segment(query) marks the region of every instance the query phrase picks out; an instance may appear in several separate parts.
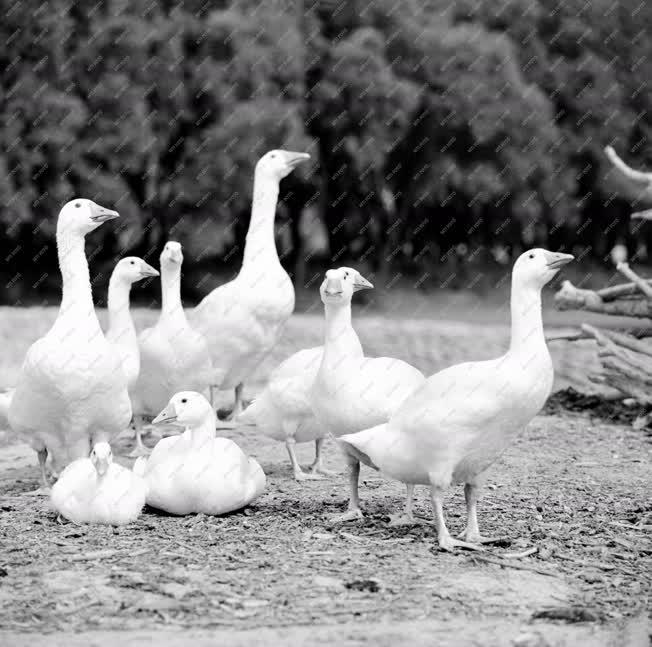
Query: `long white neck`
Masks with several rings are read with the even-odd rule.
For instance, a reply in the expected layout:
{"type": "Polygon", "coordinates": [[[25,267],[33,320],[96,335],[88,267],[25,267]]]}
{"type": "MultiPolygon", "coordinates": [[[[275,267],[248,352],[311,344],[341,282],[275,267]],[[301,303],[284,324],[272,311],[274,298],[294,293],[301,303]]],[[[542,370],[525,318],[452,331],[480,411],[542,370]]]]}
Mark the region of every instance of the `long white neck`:
{"type": "Polygon", "coordinates": [[[250,221],[246,241],[242,269],[246,270],[254,266],[258,268],[262,266],[269,268],[276,264],[280,265],[274,237],[274,226],[276,209],[279,192],[279,182],[257,172],[254,177],[253,200],[250,221]]]}
{"type": "Polygon", "coordinates": [[[161,263],[162,308],[161,313],[161,319],[180,321],[186,320],[182,305],[180,290],[181,268],[179,264],[170,265],[161,263]]]}
{"type": "Polygon", "coordinates": [[[109,334],[112,339],[119,339],[124,342],[137,344],[137,339],[135,327],[130,312],[130,297],[131,283],[113,273],[110,279],[108,291],[109,334]]]}
{"type": "Polygon", "coordinates": [[[85,253],[85,239],[80,233],[58,229],[56,237],[59,265],[62,277],[62,298],[59,315],[73,316],[80,322],[85,321],[99,330],[99,323],[95,314],[87,259],[85,253]]]}
{"type": "Polygon", "coordinates": [[[216,434],[216,427],[217,419],[215,411],[211,410],[202,423],[194,427],[190,431],[193,446],[200,446],[210,440],[214,439],[216,434]]]}
{"type": "Polygon", "coordinates": [[[363,355],[362,347],[358,337],[352,325],[351,302],[339,305],[325,304],[325,321],[326,319],[324,342],[324,360],[337,362],[343,358],[363,355]]]}
{"type": "Polygon", "coordinates": [[[534,352],[544,349],[547,351],[543,329],[541,299],[541,289],[535,286],[524,285],[513,276],[511,292],[511,334],[510,353],[522,353],[525,349],[534,352]]]}

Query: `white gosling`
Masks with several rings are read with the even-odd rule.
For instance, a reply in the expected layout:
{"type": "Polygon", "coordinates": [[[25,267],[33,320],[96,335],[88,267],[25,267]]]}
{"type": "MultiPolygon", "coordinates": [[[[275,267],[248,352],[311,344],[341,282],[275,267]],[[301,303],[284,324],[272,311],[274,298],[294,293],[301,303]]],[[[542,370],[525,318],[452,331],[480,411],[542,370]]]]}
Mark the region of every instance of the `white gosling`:
{"type": "Polygon", "coordinates": [[[274,224],[280,181],[301,163],[309,159],[309,154],[278,150],[273,150],[264,155],[258,162],[255,169],[252,208],[241,270],[234,280],[215,289],[198,304],[190,319],[207,339],[216,373],[213,385],[220,389],[235,389],[235,402],[231,418],[241,413],[243,406],[243,384],[279,340],[284,326],[294,309],[295,297],[292,282],[280,263],[275,243],[274,224]]]}
{"type": "Polygon", "coordinates": [[[117,354],[102,332],[94,308],[87,260],[85,253],[85,236],[106,221],[118,217],[118,213],[100,206],[88,199],[76,199],[67,203],[59,214],[56,234],[57,248],[63,284],[61,305],[56,321],[46,335],[34,343],[27,352],[9,410],[10,427],[37,451],[43,485],[36,493],[48,493],[46,461],[50,455],[54,473],[58,472],[75,459],[88,457],[91,448],[96,442],[108,441],[125,429],[132,417],[126,381],[117,354]]]}
{"type": "Polygon", "coordinates": [[[181,246],[178,242],[168,241],[160,256],[162,300],[162,309],[156,325],[142,331],[138,337],[140,356],[140,372],[132,393],[136,439],[136,448],[131,455],[141,455],[150,452],[142,443],[141,428],[144,418],[155,416],[176,392],[186,388],[199,391],[207,390],[212,380],[212,366],[206,339],[189,324],[182,306],[180,287],[183,256],[181,246]]]}
{"type": "Polygon", "coordinates": [[[477,502],[486,471],[512,443],[515,438],[540,410],[549,396],[553,382],[553,366],[544,337],[541,308],[541,290],[555,275],[561,267],[573,259],[571,255],[551,252],[543,249],[533,249],[522,254],[513,266],[511,293],[511,341],[508,351],[501,357],[488,361],[462,363],[443,370],[430,377],[391,417],[387,423],[339,439],[344,449],[387,475],[408,485],[421,484],[429,485],[440,548],[450,550],[457,546],[476,549],[480,543],[491,541],[480,536],[476,513],[477,502]],[[464,483],[468,517],[466,528],[459,539],[453,539],[447,530],[443,512],[443,496],[451,483],[464,483]]]}
{"type": "Polygon", "coordinates": [[[77,459],[67,466],[52,488],[51,501],[57,512],[67,519],[75,523],[102,524],[120,526],[133,522],[138,518],[145,504],[147,487],[143,478],[132,471],[113,462],[110,445],[104,441],[95,445],[89,457],[77,459]]]}
{"type": "MultiPolygon", "coordinates": [[[[148,485],[147,504],[175,515],[185,515],[195,513],[218,515],[243,508],[263,493],[266,483],[266,477],[260,465],[252,458],[248,458],[232,440],[215,436],[216,414],[209,401],[198,392],[181,392],[174,395],[163,411],[154,419],[154,423],[173,422],[186,428],[183,434],[162,439],[154,448],[144,467],[144,476],[148,485]]],[[[137,470],[143,470],[142,462],[137,470]]]]}
{"type": "MultiPolygon", "coordinates": [[[[351,299],[354,291],[373,286],[357,273],[353,274],[346,268],[328,271],[320,289],[326,320],[323,358],[310,392],[310,404],[319,423],[336,437],[362,430],[387,421],[400,405],[425,379],[420,371],[403,361],[390,358],[365,358],[360,343],[351,323],[351,299]]],[[[361,518],[358,495],[359,459],[350,453],[346,453],[349,474],[350,494],[348,511],[337,519],[342,521],[361,518]]],[[[412,495],[411,489],[407,494],[410,507],[412,495]]]]}
{"type": "MultiPolygon", "coordinates": [[[[285,443],[290,459],[295,479],[299,481],[323,478],[319,475],[331,475],[322,465],[322,447],[328,432],[316,419],[310,403],[310,391],[317,375],[323,357],[323,346],[298,351],[285,360],[272,372],[267,385],[259,395],[237,419],[238,423],[254,425],[265,435],[285,443]],[[308,472],[303,471],[296,457],[295,443],[315,441],[315,459],[308,472]]],[[[372,287],[355,269],[343,267],[339,270],[345,273],[345,281],[353,281],[353,290],[372,287]]],[[[362,348],[353,327],[345,332],[351,338],[348,344],[352,351],[362,356],[362,348]]]]}

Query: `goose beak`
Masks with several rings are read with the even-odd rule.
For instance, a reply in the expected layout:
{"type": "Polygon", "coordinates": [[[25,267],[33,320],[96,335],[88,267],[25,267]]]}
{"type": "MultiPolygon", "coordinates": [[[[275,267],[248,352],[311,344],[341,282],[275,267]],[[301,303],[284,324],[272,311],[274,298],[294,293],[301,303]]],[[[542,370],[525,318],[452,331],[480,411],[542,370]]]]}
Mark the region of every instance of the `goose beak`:
{"type": "Polygon", "coordinates": [[[570,254],[546,252],[546,261],[548,269],[558,269],[575,259],[574,256],[570,254]]]}
{"type": "Polygon", "coordinates": [[[97,460],[95,466],[98,474],[102,476],[108,471],[109,465],[109,460],[106,458],[102,458],[97,460]]]}
{"type": "Polygon", "coordinates": [[[366,279],[360,274],[358,273],[356,278],[353,284],[355,292],[356,291],[367,289],[372,289],[374,288],[373,284],[366,279]]]}
{"type": "Polygon", "coordinates": [[[91,209],[91,214],[90,218],[93,222],[98,223],[102,223],[119,217],[119,213],[116,211],[108,209],[97,204],[92,202],[90,207],[91,209]]]}
{"type": "Polygon", "coordinates": [[[325,296],[336,296],[342,294],[343,290],[341,280],[336,278],[327,278],[324,290],[325,296]]]}
{"type": "Polygon", "coordinates": [[[143,262],[141,269],[141,274],[143,278],[148,277],[154,277],[159,276],[159,272],[154,268],[147,263],[143,262]]]}
{"type": "Polygon", "coordinates": [[[294,152],[286,151],[286,164],[292,169],[296,168],[300,164],[310,159],[310,155],[306,153],[294,152]]]}
{"type": "Polygon", "coordinates": [[[177,417],[175,406],[171,402],[152,420],[152,424],[160,424],[166,422],[172,422],[176,421],[177,417]]]}

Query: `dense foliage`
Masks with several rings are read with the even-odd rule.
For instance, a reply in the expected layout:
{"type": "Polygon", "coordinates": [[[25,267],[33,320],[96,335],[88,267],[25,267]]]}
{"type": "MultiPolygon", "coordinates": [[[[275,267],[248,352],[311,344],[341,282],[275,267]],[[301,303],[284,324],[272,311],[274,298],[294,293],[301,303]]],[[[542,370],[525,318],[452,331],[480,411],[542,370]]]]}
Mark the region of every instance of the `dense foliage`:
{"type": "Polygon", "coordinates": [[[100,0],[88,4],[65,0],[0,0],[2,89],[0,96],[0,249],[6,268],[7,301],[20,297],[18,276],[39,276],[56,267],[51,231],[60,204],[78,194],[118,208],[124,216],[119,229],[107,227],[93,235],[102,241],[94,260],[109,267],[117,256],[129,253],[155,258],[164,238],[175,237],[188,247],[188,268],[222,270],[237,266],[247,225],[253,164],[266,149],[284,147],[311,152],[315,164],[284,181],[278,229],[285,262],[301,281],[326,266],[348,262],[366,265],[387,280],[390,272],[440,282],[445,265],[506,258],[533,244],[580,249],[601,260],[618,241],[643,254],[645,229],[632,238],[628,217],[631,205],[620,197],[601,148],[610,143],[633,165],[652,167],[652,4],[635,0],[353,0],[265,0],[100,0]],[[316,221],[326,233],[327,251],[311,250],[316,221]]]}

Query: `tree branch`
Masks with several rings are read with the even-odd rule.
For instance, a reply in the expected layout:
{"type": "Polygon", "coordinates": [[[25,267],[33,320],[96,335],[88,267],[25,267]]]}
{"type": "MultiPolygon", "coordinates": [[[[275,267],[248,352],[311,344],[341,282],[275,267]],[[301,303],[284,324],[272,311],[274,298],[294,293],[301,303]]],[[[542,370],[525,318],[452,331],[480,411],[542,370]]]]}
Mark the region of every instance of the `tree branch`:
{"type": "Polygon", "coordinates": [[[636,286],[648,299],[652,299],[652,287],[644,280],[640,277],[630,268],[628,263],[624,262],[619,262],[616,267],[617,270],[636,285],[636,286]]]}

